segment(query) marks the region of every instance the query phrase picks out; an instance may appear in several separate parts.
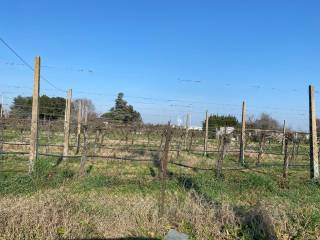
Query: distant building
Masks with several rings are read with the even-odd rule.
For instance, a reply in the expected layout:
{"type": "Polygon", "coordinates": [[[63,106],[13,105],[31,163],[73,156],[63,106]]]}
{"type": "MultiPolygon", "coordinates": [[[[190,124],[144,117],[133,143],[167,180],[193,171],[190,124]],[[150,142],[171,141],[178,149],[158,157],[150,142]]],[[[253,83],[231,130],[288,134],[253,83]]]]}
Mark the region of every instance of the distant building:
{"type": "Polygon", "coordinates": [[[218,127],[220,128],[216,128],[215,133],[216,138],[219,139],[220,137],[221,136],[225,134],[232,134],[235,130],[235,128],[233,127],[218,127]]]}
{"type": "Polygon", "coordinates": [[[191,126],[187,129],[192,130],[197,130],[201,131],[202,129],[202,127],[196,126],[191,126]]]}

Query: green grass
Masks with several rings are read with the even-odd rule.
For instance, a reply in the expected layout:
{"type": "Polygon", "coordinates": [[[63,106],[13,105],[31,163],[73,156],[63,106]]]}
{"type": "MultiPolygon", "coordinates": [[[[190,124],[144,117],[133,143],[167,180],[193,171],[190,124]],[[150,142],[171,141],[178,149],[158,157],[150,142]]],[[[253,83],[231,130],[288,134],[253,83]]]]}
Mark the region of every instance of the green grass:
{"type": "MultiPolygon", "coordinates": [[[[169,176],[166,186],[168,195],[172,196],[183,204],[190,195],[195,194],[201,198],[204,205],[224,206],[228,205],[240,222],[234,222],[226,223],[220,231],[230,234],[230,239],[266,239],[266,234],[260,227],[268,229],[269,225],[261,225],[269,216],[272,221],[272,229],[279,239],[316,239],[320,225],[320,186],[318,182],[310,181],[307,168],[290,168],[288,182],[282,181],[282,167],[266,167],[254,169],[230,170],[223,170],[223,179],[216,179],[213,171],[195,171],[169,165],[169,176]],[[267,210],[261,213],[260,206],[267,210]],[[286,228],[282,227],[285,222],[286,228]]],[[[101,196],[113,196],[119,199],[130,199],[139,196],[145,199],[151,198],[158,199],[160,192],[160,182],[157,176],[158,169],[150,163],[128,162],[99,160],[94,162],[90,160],[86,166],[88,173],[85,177],[78,177],[79,165],[79,159],[71,159],[67,162],[63,161],[58,164],[57,158],[41,158],[36,162],[34,174],[28,175],[28,162],[26,157],[12,156],[3,156],[0,162],[0,198],[23,198],[27,199],[38,194],[43,194],[62,189],[66,197],[70,196],[75,201],[76,211],[82,211],[94,218],[108,217],[116,215],[113,208],[100,201],[101,196]],[[96,202],[94,197],[98,197],[100,200],[96,202]]],[[[219,156],[213,153],[207,157],[191,153],[183,152],[177,161],[196,161],[193,165],[204,167],[214,167],[214,160],[219,156]]],[[[194,222],[187,218],[183,218],[181,223],[172,219],[171,226],[189,234],[195,240],[198,236],[197,227],[194,222]]],[[[238,167],[236,155],[228,155],[223,165],[227,168],[238,167]]],[[[95,227],[84,222],[80,224],[84,230],[83,236],[95,236],[95,227]]],[[[147,236],[149,228],[142,223],[141,229],[133,234],[147,236]]],[[[264,158],[263,163],[281,163],[282,155],[277,158],[270,159],[264,158]]],[[[247,158],[249,168],[255,166],[255,158],[247,158]]],[[[302,162],[306,161],[302,158],[297,160],[302,162]]],[[[157,237],[162,237],[158,233],[157,237]]]]}

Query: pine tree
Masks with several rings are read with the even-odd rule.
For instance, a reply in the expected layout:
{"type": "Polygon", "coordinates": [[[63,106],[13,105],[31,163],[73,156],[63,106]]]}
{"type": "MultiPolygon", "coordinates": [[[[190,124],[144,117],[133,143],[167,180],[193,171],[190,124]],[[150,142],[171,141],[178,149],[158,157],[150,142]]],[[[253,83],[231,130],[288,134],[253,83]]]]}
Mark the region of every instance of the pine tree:
{"type": "Polygon", "coordinates": [[[102,117],[121,122],[122,123],[140,123],[143,121],[139,112],[135,111],[132,105],[128,105],[127,101],[124,100],[124,95],[123,93],[119,93],[115,101],[115,106],[111,108],[109,112],[102,115],[102,117]]]}

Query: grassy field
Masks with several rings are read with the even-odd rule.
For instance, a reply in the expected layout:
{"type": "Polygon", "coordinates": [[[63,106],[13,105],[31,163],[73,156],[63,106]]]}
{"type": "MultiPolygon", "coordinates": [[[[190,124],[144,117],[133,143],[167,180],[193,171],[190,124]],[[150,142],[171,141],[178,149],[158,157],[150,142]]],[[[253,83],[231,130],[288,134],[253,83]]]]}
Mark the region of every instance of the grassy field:
{"type": "MultiPolygon", "coordinates": [[[[213,171],[197,171],[169,164],[169,175],[166,185],[164,216],[159,216],[159,207],[160,185],[156,164],[151,162],[132,162],[117,160],[89,160],[86,166],[86,176],[78,177],[79,160],[73,159],[61,162],[55,158],[40,158],[35,167],[35,171],[31,176],[27,174],[27,158],[20,156],[2,156],[0,168],[0,239],[112,239],[116,238],[127,239],[161,239],[172,228],[188,234],[191,239],[320,239],[320,185],[316,182],[310,181],[307,167],[290,167],[288,182],[282,181],[282,166],[232,170],[238,156],[228,155],[224,163],[223,179],[216,179],[213,171]]],[[[216,156],[204,157],[194,154],[181,153],[179,161],[195,167],[200,166],[214,167],[216,156]]],[[[281,163],[282,156],[270,158],[266,155],[263,160],[269,163],[281,163]]],[[[254,159],[248,156],[246,161],[254,163],[254,159]]],[[[307,163],[304,158],[303,163],[307,163]]]]}

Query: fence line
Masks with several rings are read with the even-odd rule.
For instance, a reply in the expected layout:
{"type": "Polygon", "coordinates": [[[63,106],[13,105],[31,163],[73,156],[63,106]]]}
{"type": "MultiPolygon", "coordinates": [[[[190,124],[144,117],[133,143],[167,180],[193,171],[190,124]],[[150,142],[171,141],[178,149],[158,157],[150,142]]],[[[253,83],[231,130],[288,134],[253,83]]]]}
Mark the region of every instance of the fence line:
{"type": "MultiPolygon", "coordinates": [[[[112,158],[99,153],[104,150],[118,151],[122,153],[132,151],[139,151],[154,152],[162,154],[162,140],[167,130],[165,126],[155,126],[130,123],[125,123],[111,119],[94,116],[89,119],[87,106],[80,102],[77,109],[72,109],[71,88],[68,92],[65,108],[48,107],[39,105],[40,80],[40,57],[36,57],[34,72],[34,86],[32,107],[19,104],[15,107],[21,108],[18,112],[32,117],[23,119],[16,117],[2,117],[1,129],[2,133],[1,144],[1,154],[17,154],[26,155],[25,151],[8,151],[9,146],[29,146],[29,172],[33,172],[33,166],[38,156],[53,156],[66,158],[76,158],[81,157],[84,163],[86,158],[112,158]],[[64,110],[64,114],[54,115],[54,119],[39,119],[39,109],[64,110]],[[63,148],[61,153],[50,153],[50,147],[63,148]],[[39,147],[46,147],[46,153],[39,151],[39,147]],[[27,124],[31,124],[29,132],[27,124]],[[62,144],[55,142],[62,140],[62,144]],[[29,142],[24,141],[27,137],[29,142]],[[9,141],[4,138],[9,137],[9,141]],[[18,139],[22,141],[13,141],[18,139]],[[82,154],[79,153],[82,148],[82,154]]],[[[303,132],[289,132],[286,128],[286,122],[284,122],[283,129],[258,129],[246,128],[246,104],[243,100],[242,109],[241,128],[236,128],[229,134],[224,127],[224,132],[218,136],[216,140],[212,139],[213,128],[208,124],[209,120],[208,113],[206,113],[204,130],[193,130],[189,128],[190,115],[188,114],[185,127],[169,127],[172,132],[172,139],[166,151],[171,154],[177,153],[177,160],[181,157],[180,153],[187,154],[190,158],[192,154],[200,154],[208,160],[216,153],[221,161],[229,154],[239,155],[240,170],[245,167],[248,158],[251,162],[252,154],[258,155],[257,165],[261,166],[260,161],[263,155],[285,156],[293,161],[299,156],[310,157],[310,178],[319,178],[318,162],[317,129],[316,123],[314,89],[311,85],[309,91],[310,134],[303,132]],[[284,146],[285,140],[290,141],[290,152],[284,153],[284,146]],[[306,143],[309,143],[309,155],[307,152],[306,143]],[[224,139],[222,143],[220,138],[224,139]]],[[[178,166],[192,167],[183,163],[174,163],[178,166]]],[[[113,156],[114,159],[125,159],[126,157],[113,156]]],[[[289,166],[293,166],[290,162],[286,162],[289,166]]]]}

